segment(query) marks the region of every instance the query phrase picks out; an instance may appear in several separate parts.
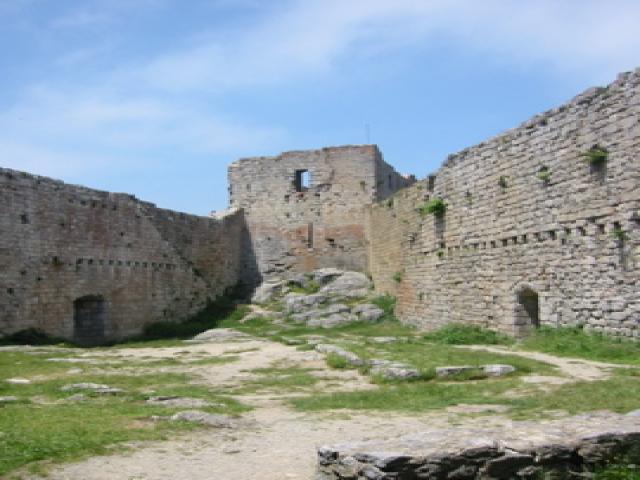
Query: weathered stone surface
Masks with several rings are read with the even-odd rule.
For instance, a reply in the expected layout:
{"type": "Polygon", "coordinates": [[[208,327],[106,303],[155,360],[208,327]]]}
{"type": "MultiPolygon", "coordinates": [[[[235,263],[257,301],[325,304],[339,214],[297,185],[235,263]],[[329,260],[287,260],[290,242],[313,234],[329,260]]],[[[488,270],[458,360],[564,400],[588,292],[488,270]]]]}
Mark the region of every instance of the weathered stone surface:
{"type": "Polygon", "coordinates": [[[251,259],[241,253],[246,245],[243,212],[229,211],[215,219],[161,209],[150,203],[141,201],[131,195],[99,191],[0,167],[0,204],[8,207],[0,209],[0,260],[3,286],[0,290],[0,337],[30,328],[86,345],[99,344],[140,334],[145,325],[152,322],[183,321],[204,309],[208,303],[238,283],[251,259]],[[91,316],[94,320],[82,323],[86,328],[74,328],[74,320],[83,318],[79,311],[91,316]]]}
{"type": "Polygon", "coordinates": [[[195,343],[220,342],[225,342],[231,340],[242,340],[250,337],[246,334],[235,329],[225,328],[214,328],[201,333],[186,342],[195,343]]]}
{"type": "Polygon", "coordinates": [[[359,320],[355,315],[334,313],[325,317],[313,318],[307,321],[307,326],[313,327],[330,328],[347,324],[352,323],[359,320]]]}
{"type": "Polygon", "coordinates": [[[392,343],[400,340],[396,337],[386,336],[384,337],[370,337],[368,340],[375,343],[383,344],[392,343]]]}
{"type": "Polygon", "coordinates": [[[403,322],[431,329],[452,321],[487,326],[521,337],[537,325],[584,325],[586,330],[640,339],[640,299],[637,294],[640,273],[638,161],[640,69],[622,74],[606,88],[588,90],[562,106],[535,116],[516,128],[450,156],[436,173],[417,183],[395,172],[374,145],[335,147],[238,160],[229,167],[230,199],[233,209],[207,218],[164,210],[129,195],[94,190],[8,169],[0,169],[0,212],[3,287],[0,291],[0,337],[33,327],[87,346],[139,334],[147,323],[186,320],[238,283],[247,290],[263,280],[284,279],[316,270],[324,293],[351,298],[368,295],[371,284],[362,273],[341,273],[327,268],[371,273],[378,293],[399,294],[396,313],[403,322]],[[443,215],[430,215],[420,206],[439,198],[446,206],[443,215]],[[589,151],[608,150],[599,166],[589,163],[589,151]],[[310,173],[310,184],[301,185],[301,173],[310,173]]]}
{"type": "Polygon", "coordinates": [[[212,404],[203,399],[187,397],[167,396],[154,396],[147,399],[146,403],[153,405],[186,408],[195,408],[211,406],[212,404]]]}
{"type": "Polygon", "coordinates": [[[326,295],[337,297],[353,298],[364,297],[370,294],[372,285],[369,279],[364,274],[357,272],[350,271],[342,273],[343,274],[330,283],[321,288],[320,293],[326,295]]]}
{"type": "Polygon", "coordinates": [[[283,299],[283,306],[286,313],[299,313],[310,308],[326,302],[328,299],[327,295],[320,293],[306,295],[297,293],[289,293],[283,299]]]}
{"type": "Polygon", "coordinates": [[[293,322],[300,323],[304,323],[312,319],[324,317],[334,314],[341,314],[346,313],[350,311],[349,307],[343,304],[337,303],[339,304],[331,304],[321,308],[315,308],[291,315],[290,318],[293,322]]]}
{"type": "Polygon", "coordinates": [[[260,157],[239,159],[230,165],[228,170],[231,206],[240,208],[245,212],[252,256],[255,260],[255,275],[264,278],[293,276],[298,273],[321,269],[316,281],[323,284],[325,275],[331,276],[331,268],[364,272],[367,266],[366,221],[366,205],[385,198],[413,181],[400,175],[384,161],[378,148],[373,145],[332,147],[315,150],[286,152],[274,157],[260,157]],[[309,172],[310,184],[302,186],[302,172],[309,172]]]}
{"type": "Polygon", "coordinates": [[[370,373],[373,375],[377,375],[389,380],[408,380],[417,379],[421,377],[420,371],[404,363],[387,361],[387,360],[372,359],[368,362],[371,367],[370,373]]]}
{"type": "Polygon", "coordinates": [[[10,379],[6,379],[5,382],[11,384],[29,384],[32,382],[28,379],[22,378],[8,378],[10,379]]]}
{"type": "Polygon", "coordinates": [[[352,309],[352,313],[356,314],[361,321],[368,322],[375,322],[381,318],[384,315],[384,311],[375,305],[371,304],[359,304],[352,309]]]}
{"type": "Polygon", "coordinates": [[[432,330],[452,321],[485,326],[518,336],[524,335],[536,324],[554,326],[583,325],[587,331],[640,339],[640,298],[637,293],[640,276],[640,231],[638,219],[640,153],[637,140],[640,136],[637,106],[640,101],[640,70],[620,75],[613,83],[599,90],[591,90],[561,106],[538,115],[515,128],[449,156],[435,173],[394,195],[391,201],[371,205],[368,231],[370,270],[377,292],[397,295],[396,314],[403,322],[432,330]],[[586,155],[595,144],[609,151],[602,168],[592,168],[586,155]],[[426,199],[439,199],[447,206],[443,216],[420,213],[426,199]],[[626,232],[622,244],[613,237],[616,230],[626,232]],[[550,177],[545,181],[539,174],[543,166],[550,177]],[[528,297],[532,303],[528,311],[525,305],[528,297]]]}
{"type": "Polygon", "coordinates": [[[436,376],[441,377],[445,377],[454,376],[464,372],[469,372],[479,369],[477,367],[466,365],[464,366],[448,366],[436,367],[435,372],[436,370],[436,376]]]}
{"type": "Polygon", "coordinates": [[[80,390],[89,390],[95,393],[102,394],[114,394],[123,393],[124,390],[117,388],[111,387],[107,385],[92,383],[85,382],[81,383],[69,384],[62,387],[61,388],[62,391],[80,390]]]}
{"type": "Polygon", "coordinates": [[[251,299],[253,303],[260,304],[265,303],[271,300],[278,294],[281,292],[284,284],[284,282],[280,280],[273,280],[262,283],[255,291],[251,299]]]}
{"type": "Polygon", "coordinates": [[[554,478],[575,478],[583,472],[591,471],[597,465],[626,455],[634,463],[640,449],[640,417],[632,415],[627,416],[605,412],[599,412],[545,422],[513,422],[509,428],[476,428],[454,427],[447,429],[434,429],[397,438],[347,443],[334,446],[323,446],[318,449],[317,480],[349,479],[354,480],[395,480],[400,478],[498,480],[517,478],[534,479],[542,470],[554,478]]]}
{"type": "Polygon", "coordinates": [[[196,410],[189,410],[176,413],[169,418],[173,421],[182,421],[196,423],[216,428],[223,428],[230,429],[236,427],[236,421],[229,416],[216,414],[211,414],[196,410]]]}
{"type": "Polygon", "coordinates": [[[337,346],[328,344],[318,344],[314,347],[317,352],[328,354],[334,354],[343,358],[351,365],[356,366],[363,366],[366,362],[356,355],[341,348],[337,346]]]}
{"type": "Polygon", "coordinates": [[[343,275],[344,271],[336,268],[326,268],[322,269],[319,269],[312,272],[312,276],[315,282],[322,286],[323,286],[333,281],[339,277],[343,275]]]}
{"type": "Polygon", "coordinates": [[[483,372],[489,376],[501,376],[509,374],[515,372],[516,368],[511,365],[503,364],[487,364],[482,367],[483,372]]]}

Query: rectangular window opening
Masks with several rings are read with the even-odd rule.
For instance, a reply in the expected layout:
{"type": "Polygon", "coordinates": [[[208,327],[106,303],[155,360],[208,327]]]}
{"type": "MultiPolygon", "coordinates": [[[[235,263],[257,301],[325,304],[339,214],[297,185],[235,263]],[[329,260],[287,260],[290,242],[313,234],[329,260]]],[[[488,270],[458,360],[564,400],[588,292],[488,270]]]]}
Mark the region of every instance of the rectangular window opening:
{"type": "Polygon", "coordinates": [[[310,174],[308,170],[295,170],[295,188],[297,192],[304,192],[308,191],[310,184],[310,174]]]}

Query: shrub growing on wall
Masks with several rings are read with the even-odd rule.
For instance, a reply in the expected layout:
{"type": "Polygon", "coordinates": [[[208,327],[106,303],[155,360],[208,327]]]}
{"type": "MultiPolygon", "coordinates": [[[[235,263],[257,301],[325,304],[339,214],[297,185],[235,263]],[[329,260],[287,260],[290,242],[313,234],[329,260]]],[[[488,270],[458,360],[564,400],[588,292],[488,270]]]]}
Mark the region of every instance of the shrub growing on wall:
{"type": "Polygon", "coordinates": [[[446,205],[442,198],[435,198],[425,202],[425,203],[416,210],[422,215],[432,214],[436,216],[443,216],[446,210],[446,205]]]}
{"type": "Polygon", "coordinates": [[[607,161],[608,157],[608,151],[604,148],[596,144],[587,152],[581,155],[593,166],[598,166],[603,164],[607,161]]]}

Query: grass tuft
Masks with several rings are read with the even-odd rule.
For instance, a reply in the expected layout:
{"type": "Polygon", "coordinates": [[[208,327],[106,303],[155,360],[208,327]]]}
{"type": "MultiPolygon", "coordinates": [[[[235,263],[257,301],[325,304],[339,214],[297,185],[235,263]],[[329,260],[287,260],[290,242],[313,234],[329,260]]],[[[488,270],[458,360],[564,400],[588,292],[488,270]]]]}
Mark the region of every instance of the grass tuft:
{"type": "Polygon", "coordinates": [[[513,340],[505,335],[495,331],[472,325],[454,324],[450,324],[425,335],[423,339],[437,343],[448,345],[473,345],[477,344],[500,345],[508,345],[513,343],[513,340]]]}
{"type": "Polygon", "coordinates": [[[625,339],[609,337],[595,332],[589,333],[578,327],[561,327],[557,328],[547,327],[540,327],[532,335],[523,341],[521,345],[524,349],[534,350],[566,357],[577,357],[592,360],[616,363],[622,363],[640,365],[640,343],[625,339]]]}

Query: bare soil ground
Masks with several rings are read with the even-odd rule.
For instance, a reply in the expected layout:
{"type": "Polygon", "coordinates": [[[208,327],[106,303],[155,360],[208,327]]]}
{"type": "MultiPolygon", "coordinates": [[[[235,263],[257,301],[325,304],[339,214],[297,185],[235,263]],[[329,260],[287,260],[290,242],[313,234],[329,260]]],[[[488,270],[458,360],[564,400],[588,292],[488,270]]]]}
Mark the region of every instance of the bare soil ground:
{"type": "MultiPolygon", "coordinates": [[[[218,480],[257,479],[264,480],[313,479],[316,461],[316,448],[320,445],[377,438],[391,438],[416,431],[462,424],[480,426],[509,426],[511,420],[501,414],[500,405],[457,406],[431,413],[404,415],[385,412],[357,412],[305,413],[291,409],[285,401],[297,391],[258,391],[238,395],[239,400],[254,407],[253,411],[243,414],[239,427],[231,429],[204,428],[187,434],[180,434],[166,441],[131,444],[130,449],[107,456],[89,458],[76,463],[52,466],[46,477],[53,480],[214,479],[218,480]],[[491,415],[472,415],[489,410],[491,415]]],[[[98,356],[104,362],[124,362],[128,360],[181,358],[196,360],[203,357],[231,355],[240,357],[236,361],[222,364],[201,364],[158,367],[159,371],[187,371],[195,375],[202,384],[226,390],[242,386],[257,376],[250,370],[277,365],[294,366],[311,369],[309,373],[322,378],[319,391],[377,388],[355,370],[329,370],[322,356],[313,351],[298,351],[294,347],[248,337],[222,339],[206,343],[164,348],[127,348],[82,354],[78,358],[93,361],[98,356]]],[[[532,382],[560,383],[570,381],[604,379],[613,365],[557,357],[533,352],[517,352],[495,347],[475,347],[499,353],[517,354],[559,366],[561,376],[531,377],[532,382]]]]}

